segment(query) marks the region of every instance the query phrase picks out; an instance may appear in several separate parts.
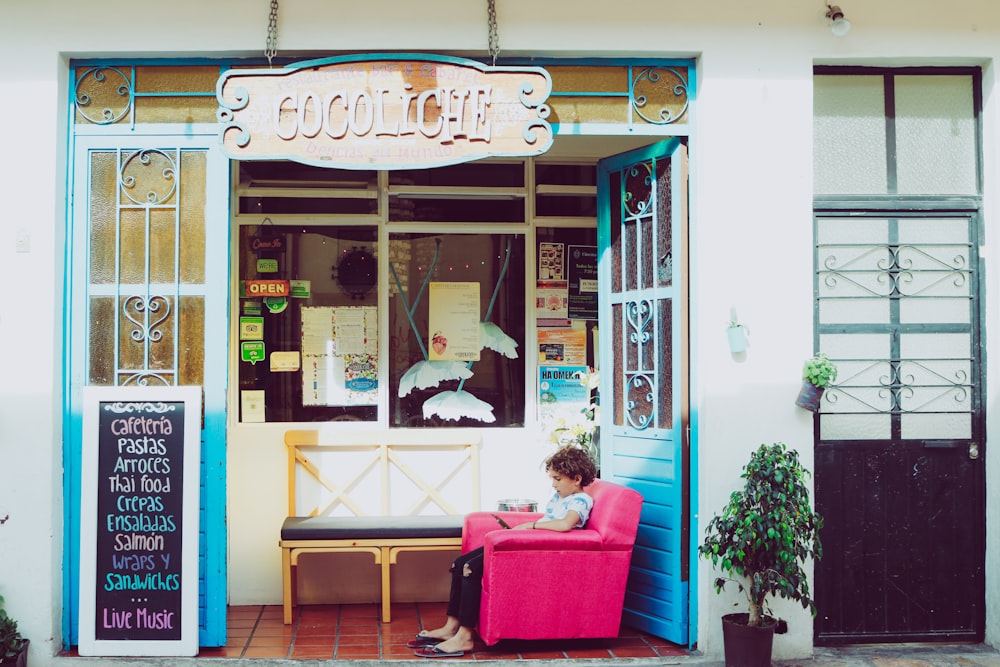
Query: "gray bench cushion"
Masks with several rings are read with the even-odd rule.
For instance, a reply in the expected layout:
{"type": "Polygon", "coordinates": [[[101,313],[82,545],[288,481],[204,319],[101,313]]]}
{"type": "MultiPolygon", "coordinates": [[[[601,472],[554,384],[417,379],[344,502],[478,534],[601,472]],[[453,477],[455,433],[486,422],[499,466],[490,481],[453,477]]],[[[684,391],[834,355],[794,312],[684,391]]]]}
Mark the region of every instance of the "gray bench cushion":
{"type": "Polygon", "coordinates": [[[448,515],[444,516],[415,516],[331,517],[287,517],[282,525],[281,540],[363,539],[453,538],[461,537],[464,519],[464,515],[448,515]]]}

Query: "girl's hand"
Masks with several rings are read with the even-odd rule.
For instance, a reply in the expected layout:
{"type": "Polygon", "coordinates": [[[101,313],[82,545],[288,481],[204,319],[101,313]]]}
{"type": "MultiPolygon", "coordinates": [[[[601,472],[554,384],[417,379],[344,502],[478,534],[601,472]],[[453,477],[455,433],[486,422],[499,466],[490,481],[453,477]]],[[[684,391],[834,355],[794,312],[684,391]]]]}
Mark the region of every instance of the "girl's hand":
{"type": "Polygon", "coordinates": [[[528,522],[524,523],[518,524],[512,527],[512,529],[517,530],[528,530],[533,529],[535,522],[528,522]]]}

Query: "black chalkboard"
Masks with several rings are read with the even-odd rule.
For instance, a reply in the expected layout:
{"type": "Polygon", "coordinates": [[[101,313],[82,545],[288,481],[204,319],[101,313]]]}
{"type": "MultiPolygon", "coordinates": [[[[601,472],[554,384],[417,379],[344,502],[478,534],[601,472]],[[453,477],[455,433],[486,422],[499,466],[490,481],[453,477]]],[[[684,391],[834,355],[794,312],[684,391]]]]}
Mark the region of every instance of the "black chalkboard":
{"type": "Polygon", "coordinates": [[[200,439],[201,396],[199,387],[148,388],[92,388],[90,400],[85,400],[85,435],[82,491],[81,564],[81,604],[80,655],[194,655],[197,651],[197,607],[190,604],[197,594],[197,467],[200,439]],[[189,636],[194,627],[193,653],[189,636]]]}

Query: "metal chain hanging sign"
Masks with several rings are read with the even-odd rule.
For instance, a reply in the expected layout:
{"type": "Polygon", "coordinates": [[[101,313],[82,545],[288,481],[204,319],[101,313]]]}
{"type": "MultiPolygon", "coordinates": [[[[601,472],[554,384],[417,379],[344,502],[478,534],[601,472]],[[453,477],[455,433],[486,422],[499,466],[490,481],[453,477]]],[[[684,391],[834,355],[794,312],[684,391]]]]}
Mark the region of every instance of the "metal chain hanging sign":
{"type": "Polygon", "coordinates": [[[265,50],[264,52],[270,66],[277,53],[277,32],[278,0],[271,0],[266,42],[265,50]]]}
{"type": "Polygon", "coordinates": [[[495,0],[487,0],[488,10],[488,43],[489,53],[492,59],[492,65],[496,65],[497,58],[499,54],[499,39],[496,13],[495,0]]]}

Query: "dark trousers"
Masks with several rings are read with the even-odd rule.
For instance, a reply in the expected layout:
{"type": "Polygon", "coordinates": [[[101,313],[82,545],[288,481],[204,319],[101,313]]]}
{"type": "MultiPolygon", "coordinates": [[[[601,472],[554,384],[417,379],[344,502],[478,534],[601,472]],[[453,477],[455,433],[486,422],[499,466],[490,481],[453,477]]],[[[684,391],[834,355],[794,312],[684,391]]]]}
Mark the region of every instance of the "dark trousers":
{"type": "Polygon", "coordinates": [[[450,572],[452,577],[447,611],[447,615],[458,618],[460,626],[471,628],[475,628],[479,620],[482,586],[484,555],[484,549],[481,547],[460,556],[453,561],[450,572]]]}

